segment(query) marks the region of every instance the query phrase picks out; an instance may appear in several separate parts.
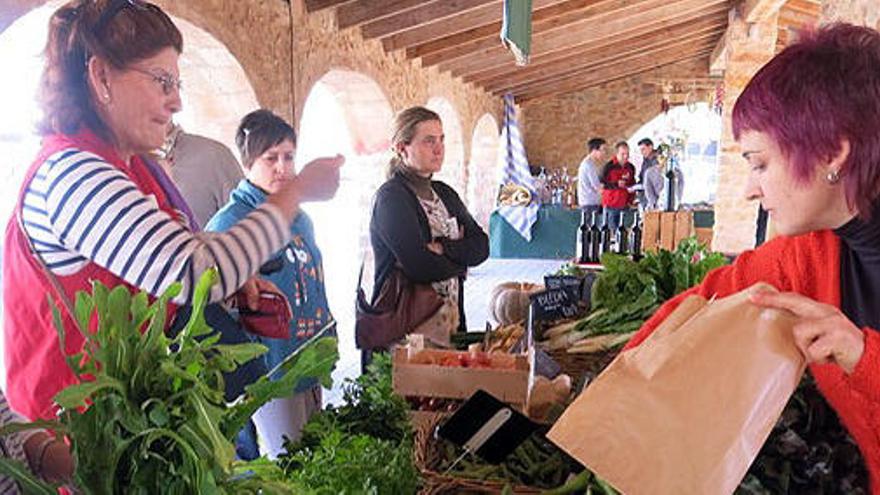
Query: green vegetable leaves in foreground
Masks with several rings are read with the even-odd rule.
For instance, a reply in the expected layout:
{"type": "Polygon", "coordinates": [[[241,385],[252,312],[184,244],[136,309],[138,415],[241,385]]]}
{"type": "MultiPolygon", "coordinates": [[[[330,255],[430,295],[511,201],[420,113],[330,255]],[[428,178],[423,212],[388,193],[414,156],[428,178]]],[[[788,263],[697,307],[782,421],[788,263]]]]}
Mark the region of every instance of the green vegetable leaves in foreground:
{"type": "MultiPolygon", "coordinates": [[[[327,386],[338,355],[335,338],[318,337],[282,362],[283,377],[274,382],[265,377],[245,388],[245,394],[230,406],[224,402],[224,374],[267,351],[259,344],[218,345],[219,336],[205,323],[204,312],[211,287],[219,276],[213,268],[203,275],[196,287],[191,321],[173,338],[164,335],[169,301],[181,291],[176,283],[151,304],[145,293],[131,295],[125,287],[107,288],[96,281],[91,294],[77,293],[74,312],[79,329],[89,329],[90,322],[97,320],[97,329],[92,333],[81,330],[86,341],[83,351],[66,359],[82,382],[60,391],[55,399],[62,408],[58,424],[49,426],[68,433],[76,463],[74,482],[83,494],[294,493],[293,484],[283,481],[283,472],[275,466],[234,462],[234,437],[254,411],[271,399],[291,395],[299,380],[316,377],[327,386]]],[[[63,349],[65,333],[58,310],[51,303],[63,349]]]]}
{"type": "Polygon", "coordinates": [[[638,329],[644,321],[654,313],[660,304],[681,292],[702,282],[708,272],[728,263],[722,254],[711,252],[694,238],[689,238],[682,241],[674,251],[661,250],[646,254],[640,261],[634,261],[628,257],[606,252],[602,257],[603,270],[592,286],[591,303],[593,312],[578,324],[576,331],[581,332],[581,338],[610,333],[626,333],[638,329]]]}
{"type": "Polygon", "coordinates": [[[279,458],[279,463],[284,469],[289,480],[299,484],[304,490],[319,494],[415,494],[420,481],[413,461],[413,435],[406,402],[393,392],[391,376],[391,360],[388,354],[375,354],[367,372],[356,379],[347,383],[344,390],[344,405],[329,408],[314,415],[304,427],[302,438],[296,443],[288,442],[285,446],[287,453],[279,458]]]}

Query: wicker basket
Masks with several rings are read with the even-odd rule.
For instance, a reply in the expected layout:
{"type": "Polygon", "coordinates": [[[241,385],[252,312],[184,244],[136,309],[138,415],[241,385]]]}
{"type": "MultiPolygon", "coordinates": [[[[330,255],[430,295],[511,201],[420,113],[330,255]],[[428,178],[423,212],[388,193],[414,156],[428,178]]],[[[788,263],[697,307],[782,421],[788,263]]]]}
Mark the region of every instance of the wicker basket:
{"type": "Polygon", "coordinates": [[[570,376],[575,380],[580,380],[585,374],[591,381],[602,372],[611,362],[619,352],[619,349],[610,350],[593,353],[568,353],[565,349],[561,350],[547,351],[551,358],[559,364],[561,368],[561,372],[570,376]]]}
{"type": "MultiPolygon", "coordinates": [[[[505,486],[505,482],[459,478],[441,473],[435,470],[442,460],[439,453],[438,442],[434,435],[435,428],[447,415],[442,413],[414,412],[412,416],[414,431],[414,462],[422,477],[422,488],[419,494],[426,495],[448,495],[469,494],[480,495],[501,493],[505,486]]],[[[538,494],[545,490],[537,488],[524,486],[512,486],[513,493],[520,494],[538,494]]]]}

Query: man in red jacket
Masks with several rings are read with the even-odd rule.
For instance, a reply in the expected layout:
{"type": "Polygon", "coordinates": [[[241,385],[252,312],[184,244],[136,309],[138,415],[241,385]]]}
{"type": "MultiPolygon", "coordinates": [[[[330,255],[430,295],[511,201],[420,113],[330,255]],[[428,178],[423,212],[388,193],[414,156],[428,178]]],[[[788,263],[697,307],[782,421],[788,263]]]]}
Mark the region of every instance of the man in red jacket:
{"type": "Polygon", "coordinates": [[[629,206],[633,199],[633,193],[628,189],[635,184],[636,174],[634,166],[628,161],[629,155],[629,146],[624,140],[616,144],[616,153],[612,160],[606,164],[602,172],[601,181],[604,187],[602,194],[602,204],[606,212],[606,220],[611,230],[616,230],[620,224],[622,212],[629,206]]]}

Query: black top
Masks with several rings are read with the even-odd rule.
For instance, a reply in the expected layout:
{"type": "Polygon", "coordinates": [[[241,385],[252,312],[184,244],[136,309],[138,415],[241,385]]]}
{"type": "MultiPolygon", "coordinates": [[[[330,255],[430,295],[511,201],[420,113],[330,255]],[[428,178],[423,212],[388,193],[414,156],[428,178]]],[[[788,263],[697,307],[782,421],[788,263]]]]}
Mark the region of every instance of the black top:
{"type": "MultiPolygon", "coordinates": [[[[455,191],[443,182],[431,181],[430,185],[443,203],[451,216],[456,218],[463,233],[462,239],[454,240],[446,238],[432,239],[428,220],[414,192],[415,186],[399,171],[383,184],[376,193],[370,226],[370,236],[375,258],[375,270],[373,294],[375,298],[395,264],[399,264],[404,274],[413,282],[422,283],[436,282],[456,277],[463,279],[467,268],[482,263],[489,255],[488,237],[471,216],[455,191]],[[438,255],[428,250],[426,245],[434,240],[438,241],[443,245],[444,255],[438,255]]],[[[466,329],[463,307],[463,287],[459,291],[460,329],[466,329]]]]}
{"type": "Polygon", "coordinates": [[[867,223],[857,217],[834,231],[841,238],[841,308],[844,314],[859,327],[868,327],[880,331],[880,208],[867,223]]]}

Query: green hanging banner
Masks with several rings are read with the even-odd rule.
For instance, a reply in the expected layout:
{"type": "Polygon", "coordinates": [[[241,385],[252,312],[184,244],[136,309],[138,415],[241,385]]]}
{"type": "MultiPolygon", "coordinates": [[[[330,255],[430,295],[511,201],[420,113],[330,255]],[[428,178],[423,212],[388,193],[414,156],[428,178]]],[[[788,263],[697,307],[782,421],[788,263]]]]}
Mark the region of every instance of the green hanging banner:
{"type": "Polygon", "coordinates": [[[502,43],[512,52],[515,58],[517,65],[523,66],[528,64],[530,51],[531,37],[531,22],[532,0],[504,0],[503,10],[503,22],[501,36],[502,43]]]}

